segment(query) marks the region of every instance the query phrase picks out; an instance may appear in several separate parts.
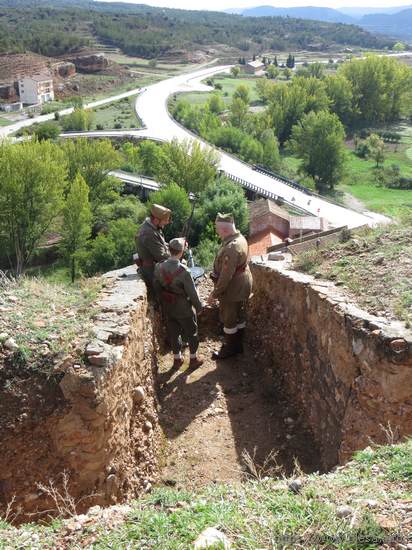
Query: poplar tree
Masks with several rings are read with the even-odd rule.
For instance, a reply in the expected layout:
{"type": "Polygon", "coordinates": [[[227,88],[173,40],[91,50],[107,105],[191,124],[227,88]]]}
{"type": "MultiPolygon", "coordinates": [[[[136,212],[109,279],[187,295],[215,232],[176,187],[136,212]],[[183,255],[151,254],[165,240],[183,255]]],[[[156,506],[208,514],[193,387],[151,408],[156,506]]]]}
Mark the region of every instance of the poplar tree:
{"type": "Polygon", "coordinates": [[[67,164],[60,148],[48,140],[40,142],[34,140],[15,144],[3,142],[0,146],[0,238],[3,242],[2,248],[9,257],[9,261],[18,276],[22,274],[38,245],[61,212],[65,187],[67,179],[67,164]]]}
{"type": "Polygon", "coordinates": [[[63,214],[62,241],[60,246],[63,253],[69,262],[70,266],[72,283],[74,282],[76,274],[76,261],[79,254],[84,248],[91,233],[91,224],[92,216],[89,201],[89,188],[82,176],[78,173],[72,183],[64,205],[63,214]]]}

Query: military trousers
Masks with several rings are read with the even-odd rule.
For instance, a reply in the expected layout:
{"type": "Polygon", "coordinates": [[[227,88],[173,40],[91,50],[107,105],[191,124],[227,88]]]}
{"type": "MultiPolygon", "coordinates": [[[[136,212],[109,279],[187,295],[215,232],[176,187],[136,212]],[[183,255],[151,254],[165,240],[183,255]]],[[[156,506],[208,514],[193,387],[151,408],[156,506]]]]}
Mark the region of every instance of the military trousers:
{"type": "Polygon", "coordinates": [[[233,334],[237,332],[237,330],[242,329],[246,326],[246,312],[247,300],[239,301],[230,301],[220,300],[219,305],[219,314],[220,320],[223,324],[225,332],[229,334],[233,334]]]}
{"type": "Polygon", "coordinates": [[[167,315],[166,318],[167,329],[173,353],[177,355],[181,352],[182,346],[182,339],[188,342],[190,353],[194,355],[197,351],[199,344],[197,317],[195,313],[190,316],[181,318],[177,318],[167,315]]]}

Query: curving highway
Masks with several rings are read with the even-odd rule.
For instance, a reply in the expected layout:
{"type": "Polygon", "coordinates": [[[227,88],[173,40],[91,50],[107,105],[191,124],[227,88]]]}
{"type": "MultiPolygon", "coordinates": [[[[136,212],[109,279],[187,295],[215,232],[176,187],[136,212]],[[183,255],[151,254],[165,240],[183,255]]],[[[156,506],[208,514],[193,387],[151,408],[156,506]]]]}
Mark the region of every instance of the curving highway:
{"type": "MultiPolygon", "coordinates": [[[[91,108],[139,93],[135,105],[136,113],[143,122],[144,128],[140,130],[101,131],[63,134],[63,137],[89,136],[94,137],[114,137],[119,136],[144,137],[164,141],[192,139],[201,143],[203,147],[213,147],[188,131],[171,118],[167,109],[167,101],[170,95],[181,92],[200,91],[209,91],[213,89],[203,84],[202,80],[217,73],[230,72],[230,66],[226,65],[203,69],[190,73],[179,75],[149,86],[143,90],[137,89],[87,105],[91,108]]],[[[331,226],[336,227],[346,225],[351,228],[367,225],[375,225],[379,223],[387,223],[389,219],[379,214],[367,211],[359,213],[330,202],[318,196],[310,196],[289,186],[280,180],[255,171],[247,164],[229,154],[216,150],[219,157],[219,168],[229,174],[251,184],[259,190],[282,197],[287,201],[314,215],[326,218],[331,226]]],[[[34,123],[52,119],[54,115],[46,115],[20,122],[12,126],[0,128],[0,137],[16,131],[20,128],[34,123]]],[[[60,114],[68,114],[73,109],[67,109],[60,114]]]]}

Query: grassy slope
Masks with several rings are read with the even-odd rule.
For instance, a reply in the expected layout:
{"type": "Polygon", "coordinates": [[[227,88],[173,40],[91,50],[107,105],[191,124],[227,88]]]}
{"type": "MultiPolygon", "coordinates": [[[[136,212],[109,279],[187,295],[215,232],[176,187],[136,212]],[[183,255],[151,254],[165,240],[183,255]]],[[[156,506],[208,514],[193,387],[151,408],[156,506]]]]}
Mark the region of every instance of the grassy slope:
{"type": "Polygon", "coordinates": [[[275,480],[265,476],[265,471],[255,479],[236,485],[215,485],[196,491],[181,491],[165,488],[157,488],[148,496],[131,504],[131,510],[125,521],[114,527],[108,522],[90,520],[73,532],[65,527],[71,522],[56,522],[47,528],[33,524],[15,529],[0,521],[0,548],[18,548],[36,539],[36,548],[49,549],[58,547],[73,548],[89,548],[97,550],[132,548],[174,550],[190,549],[200,532],[208,527],[216,527],[227,535],[236,549],[249,550],[261,548],[347,549],[372,549],[381,547],[382,543],[397,540],[406,546],[409,529],[412,492],[412,440],[402,444],[369,448],[357,454],[347,466],[325,475],[313,474],[301,477],[302,489],[296,494],[288,488],[289,479],[275,480]],[[342,506],[346,507],[347,516],[343,517],[342,506]]]}
{"type": "MultiPolygon", "coordinates": [[[[338,196],[336,197],[339,201],[339,192],[349,193],[362,202],[367,209],[398,218],[405,207],[412,208],[412,190],[399,190],[376,186],[375,164],[374,160],[367,160],[357,157],[349,147],[346,165],[346,174],[342,182],[337,189],[338,196]]],[[[412,127],[404,126],[402,132],[402,140],[396,151],[391,145],[386,145],[385,159],[384,166],[389,168],[393,164],[397,164],[400,168],[402,177],[412,177],[412,127]]],[[[285,153],[283,160],[283,172],[290,177],[299,179],[298,172],[300,160],[285,153]]]]}
{"type": "MultiPolygon", "coordinates": [[[[19,356],[21,360],[29,362],[31,368],[48,369],[55,354],[61,352],[71,352],[77,345],[80,338],[87,339],[91,325],[91,320],[95,310],[92,305],[101,287],[101,281],[97,279],[87,279],[78,281],[72,285],[69,281],[68,270],[62,269],[53,269],[36,277],[26,276],[18,280],[0,279],[0,302],[6,312],[0,322],[0,332],[10,334],[19,346],[19,356]],[[43,342],[48,342],[46,354],[43,342]]],[[[33,274],[37,272],[34,268],[33,274]]]]}
{"type": "Polygon", "coordinates": [[[330,245],[320,250],[311,250],[298,255],[294,261],[295,268],[314,274],[319,277],[334,280],[345,287],[360,306],[377,315],[383,315],[389,318],[403,320],[410,327],[412,323],[412,293],[411,288],[412,264],[412,218],[408,221],[405,216],[403,224],[364,230],[346,242],[330,245]]]}

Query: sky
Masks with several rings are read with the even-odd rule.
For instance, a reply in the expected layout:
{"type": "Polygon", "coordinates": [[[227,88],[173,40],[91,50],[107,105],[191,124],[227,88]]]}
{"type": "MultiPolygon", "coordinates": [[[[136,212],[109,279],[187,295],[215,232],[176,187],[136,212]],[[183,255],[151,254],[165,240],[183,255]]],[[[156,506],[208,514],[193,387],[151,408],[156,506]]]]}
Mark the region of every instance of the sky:
{"type": "MultiPolygon", "coordinates": [[[[230,8],[241,8],[265,5],[273,5],[277,7],[308,6],[315,6],[336,8],[343,7],[388,7],[412,5],[412,0],[309,0],[231,0],[131,0],[126,0],[130,3],[148,4],[154,6],[167,7],[185,9],[200,9],[215,10],[219,11],[230,8]]],[[[115,2],[120,0],[111,0],[115,2]]]]}

